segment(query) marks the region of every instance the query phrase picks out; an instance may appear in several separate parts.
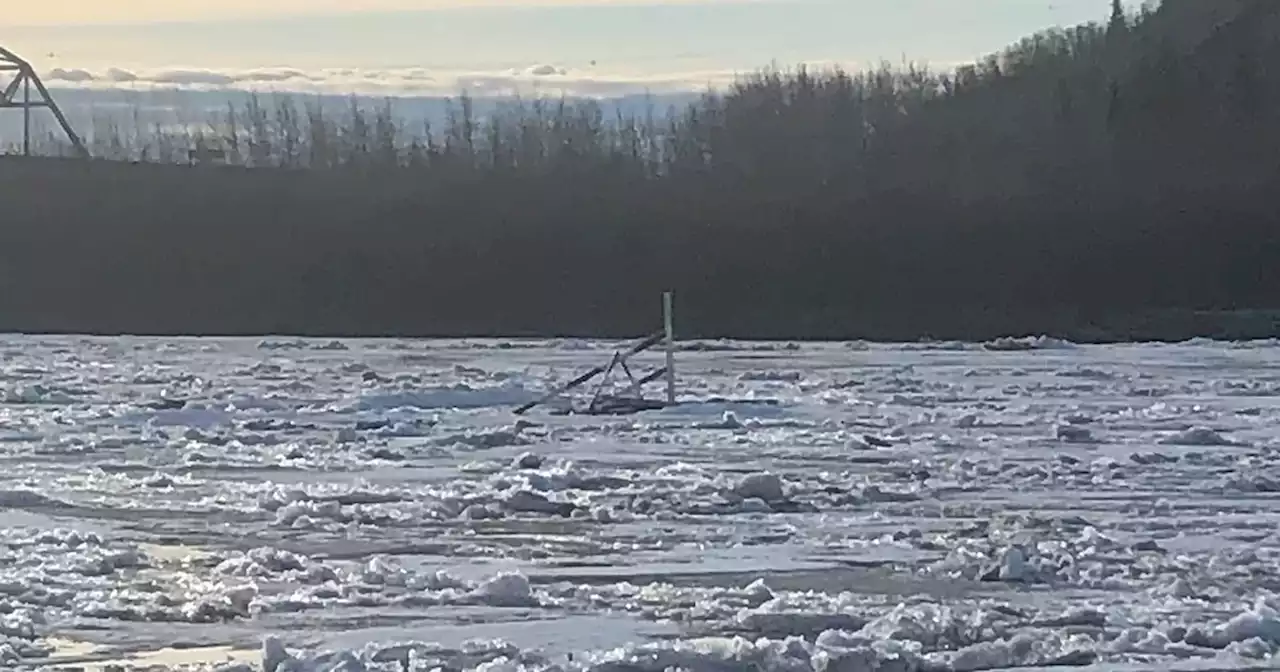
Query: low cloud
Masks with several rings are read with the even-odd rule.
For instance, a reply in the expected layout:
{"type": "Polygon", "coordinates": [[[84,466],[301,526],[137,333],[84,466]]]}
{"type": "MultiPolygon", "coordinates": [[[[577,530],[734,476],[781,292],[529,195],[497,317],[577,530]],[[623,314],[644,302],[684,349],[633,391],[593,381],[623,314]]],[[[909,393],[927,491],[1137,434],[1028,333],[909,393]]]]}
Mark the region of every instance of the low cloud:
{"type": "Polygon", "coordinates": [[[97,79],[95,75],[85,70],[77,69],[66,69],[58,68],[51,71],[46,75],[46,79],[57,81],[63,83],[82,83],[95,81],[97,79]]]}
{"type": "Polygon", "coordinates": [[[137,76],[133,73],[129,71],[116,68],[109,68],[106,72],[105,76],[108,81],[118,83],[124,83],[137,81],[137,76]]]}
{"type": "Polygon", "coordinates": [[[286,68],[271,68],[244,70],[182,69],[132,70],[114,67],[101,69],[54,69],[44,75],[49,84],[61,87],[148,89],[235,90],[390,96],[450,96],[465,92],[478,97],[545,94],[591,97],[608,97],[648,91],[655,94],[692,92],[731,84],[738,72],[725,70],[661,73],[632,73],[603,71],[596,68],[574,69],[550,63],[536,63],[523,68],[494,71],[453,71],[422,68],[372,69],[339,68],[309,71],[286,68]]]}

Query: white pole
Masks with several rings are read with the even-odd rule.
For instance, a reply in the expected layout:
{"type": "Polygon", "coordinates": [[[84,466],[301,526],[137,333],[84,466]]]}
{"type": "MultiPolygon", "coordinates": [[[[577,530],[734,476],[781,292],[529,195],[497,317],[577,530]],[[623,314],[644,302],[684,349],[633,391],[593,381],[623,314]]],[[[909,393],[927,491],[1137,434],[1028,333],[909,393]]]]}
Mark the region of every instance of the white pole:
{"type": "Polygon", "coordinates": [[[675,375],[673,307],[673,293],[668,291],[663,294],[663,303],[665,338],[667,402],[671,405],[676,405],[675,375]]]}

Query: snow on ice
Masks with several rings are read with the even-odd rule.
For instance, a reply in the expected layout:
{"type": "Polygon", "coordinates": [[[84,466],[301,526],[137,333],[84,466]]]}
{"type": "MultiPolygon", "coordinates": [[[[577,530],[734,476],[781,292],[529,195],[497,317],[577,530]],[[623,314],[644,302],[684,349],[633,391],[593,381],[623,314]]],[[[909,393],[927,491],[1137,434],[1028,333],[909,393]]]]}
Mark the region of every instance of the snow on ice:
{"type": "Polygon", "coordinates": [[[1047,338],[900,345],[695,342],[680,347],[682,406],[627,417],[511,416],[510,409],[597,362],[615,344],[589,341],[379,341],[4,337],[0,354],[0,667],[304,671],[689,672],[965,672],[1036,667],[1145,670],[1266,669],[1280,664],[1280,509],[1280,349],[1275,342],[1083,346],[1047,338]]]}

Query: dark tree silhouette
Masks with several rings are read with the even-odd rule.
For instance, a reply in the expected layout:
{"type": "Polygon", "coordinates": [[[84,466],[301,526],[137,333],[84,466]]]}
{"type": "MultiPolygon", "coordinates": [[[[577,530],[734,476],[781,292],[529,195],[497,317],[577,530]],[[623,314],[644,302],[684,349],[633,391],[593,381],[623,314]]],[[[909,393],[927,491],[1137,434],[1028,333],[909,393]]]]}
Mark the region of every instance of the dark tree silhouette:
{"type": "Polygon", "coordinates": [[[115,125],[91,136],[95,155],[127,161],[1,160],[0,327],[15,330],[184,333],[630,335],[648,330],[659,290],[677,290],[686,335],[757,337],[979,338],[1036,331],[1086,339],[1272,335],[1280,296],[1280,123],[1280,3],[1264,0],[1165,0],[1161,7],[1095,24],[1045,31],[952,74],[911,66],[861,72],[763,69],[685,109],[609,116],[594,102],[520,100],[483,116],[464,96],[442,129],[402,127],[388,104],[340,113],[281,96],[226,111],[199,133],[129,133],[115,125]],[[225,148],[234,167],[185,167],[191,147],[225,148]]]}

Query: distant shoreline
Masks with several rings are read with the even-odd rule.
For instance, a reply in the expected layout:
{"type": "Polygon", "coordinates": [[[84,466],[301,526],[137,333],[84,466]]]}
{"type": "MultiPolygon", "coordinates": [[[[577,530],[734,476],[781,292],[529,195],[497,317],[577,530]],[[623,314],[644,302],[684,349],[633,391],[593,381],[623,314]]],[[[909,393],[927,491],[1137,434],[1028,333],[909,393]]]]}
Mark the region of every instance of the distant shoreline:
{"type": "MultiPolygon", "coordinates": [[[[769,338],[740,337],[729,335],[678,334],[682,348],[694,351],[713,350],[718,342],[767,345],[857,343],[883,346],[945,344],[950,343],[979,346],[995,351],[1040,350],[1039,342],[1052,347],[1055,342],[1065,345],[1116,345],[1154,343],[1175,344],[1195,341],[1230,342],[1252,342],[1280,339],[1280,310],[1170,311],[1149,315],[1125,335],[1092,325],[1082,326],[1078,330],[1055,333],[1030,332],[1002,334],[980,338],[918,336],[914,338],[878,339],[857,337],[821,338],[798,336],[769,338]],[[1175,326],[1194,321],[1209,328],[1193,329],[1175,326]]],[[[266,343],[281,341],[384,340],[439,341],[490,341],[511,345],[552,341],[613,341],[630,339],[641,334],[589,334],[541,333],[509,334],[476,332],[442,333],[392,333],[382,334],[351,332],[268,333],[232,331],[203,333],[155,332],[23,331],[3,331],[4,336],[36,337],[131,338],[162,339],[256,339],[266,343]]]]}
{"type": "MultiPolygon", "coordinates": [[[[224,168],[7,157],[0,160],[0,199],[5,205],[0,248],[0,330],[38,334],[259,336],[285,333],[308,337],[501,338],[632,338],[656,327],[660,291],[675,287],[681,338],[915,343],[923,340],[983,342],[1003,337],[1041,334],[1078,343],[1173,342],[1196,338],[1254,340],[1280,336],[1280,309],[1143,307],[1144,293],[1196,293],[1215,272],[1196,268],[1207,264],[1230,268],[1256,298],[1267,301],[1274,268],[1266,238],[1275,189],[1247,186],[1189,192],[1191,207],[1166,196],[1160,205],[1127,195],[1046,212],[1040,199],[1008,202],[996,221],[990,208],[888,195],[858,206],[868,230],[830,233],[819,228],[813,241],[758,230],[744,229],[724,240],[696,224],[704,207],[687,200],[734,198],[737,189],[640,180],[633,187],[607,183],[533,209],[558,176],[448,180],[414,172],[224,168]],[[1113,221],[1160,220],[1170,233],[1113,244],[1098,242],[1095,226],[1076,231],[1076,213],[1114,212],[1113,221]],[[905,216],[927,223],[943,216],[966,222],[968,211],[988,218],[964,241],[925,227],[920,234],[893,223],[905,216]],[[1242,252],[1218,261],[1206,259],[1200,237],[1178,226],[1198,227],[1196,208],[1208,208],[1205,224],[1242,252]],[[1146,253],[1152,243],[1171,245],[1159,267],[1117,266],[1107,258],[1146,253]],[[1055,249],[1062,280],[1044,279],[1044,267],[1024,266],[1027,247],[1055,249]],[[558,214],[602,207],[591,194],[630,188],[580,222],[538,223],[558,214]],[[1024,212],[1038,212],[1047,240],[1011,241],[1024,212]],[[1059,282],[1078,295],[1041,306],[1021,293],[1063,295],[1044,282],[1059,282]],[[1214,202],[1270,215],[1224,223],[1214,202]],[[705,261],[727,253],[744,259],[719,272],[705,261]],[[1121,273],[1094,290],[1075,279],[1121,273]],[[660,239],[689,239],[672,259],[660,239]],[[1007,273],[1033,273],[1039,281],[1008,284],[1007,273]],[[485,199],[493,188],[512,189],[510,198],[485,199]],[[475,224],[453,228],[440,222],[469,220],[475,224]],[[1095,301],[1094,307],[1080,308],[1066,302],[1095,301]],[[1123,281],[1130,273],[1147,287],[1123,281]],[[673,263],[670,276],[654,270],[673,263]],[[930,278],[940,263],[947,274],[930,278]]],[[[773,216],[764,210],[731,205],[727,216],[773,216]]]]}
{"type": "Polygon", "coordinates": [[[438,125],[408,123],[387,106],[340,111],[289,97],[227,105],[206,127],[107,126],[89,144],[115,160],[0,159],[0,330],[35,332],[297,334],[335,336],[576,335],[633,339],[657,327],[661,292],[674,290],[679,336],[765,340],[983,341],[1039,333],[1078,342],[1178,341],[1191,338],[1250,339],[1276,337],[1280,304],[1280,130],[1280,78],[1255,64],[1280,60],[1280,2],[1241,0],[1231,3],[1167,3],[1107,22],[1040,33],[972,66],[942,73],[908,67],[860,72],[766,69],[665,116],[605,108],[591,101],[525,101],[482,115],[470,99],[458,99],[438,125]]]}

